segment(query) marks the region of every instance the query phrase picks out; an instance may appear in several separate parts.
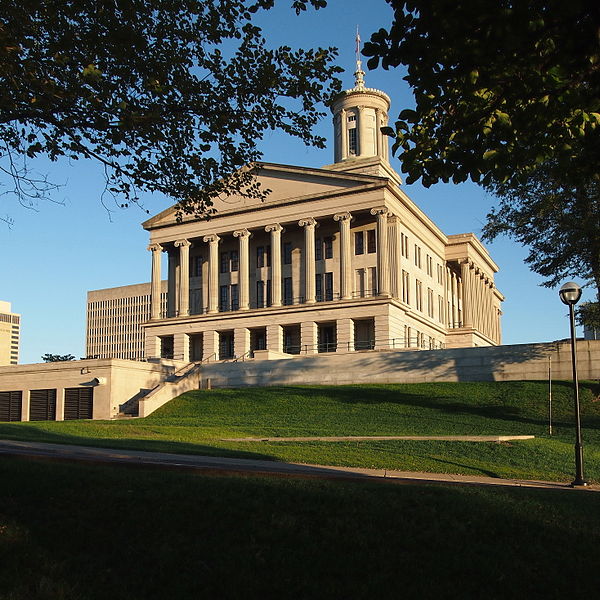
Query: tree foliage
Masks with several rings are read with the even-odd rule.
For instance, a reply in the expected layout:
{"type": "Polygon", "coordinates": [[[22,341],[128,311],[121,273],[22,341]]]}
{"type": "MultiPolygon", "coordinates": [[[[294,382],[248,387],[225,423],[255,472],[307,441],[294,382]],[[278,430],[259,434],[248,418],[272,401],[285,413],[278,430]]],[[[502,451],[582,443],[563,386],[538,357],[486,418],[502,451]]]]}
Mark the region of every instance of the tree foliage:
{"type": "Polygon", "coordinates": [[[408,71],[405,79],[413,89],[416,107],[402,111],[394,129],[389,128],[387,133],[395,137],[393,148],[398,154],[408,183],[421,179],[425,187],[441,181],[461,182],[468,180],[489,185],[523,180],[540,165],[551,159],[571,176],[582,181],[598,179],[600,171],[600,5],[590,0],[530,0],[526,2],[513,0],[387,0],[394,10],[392,26],[374,33],[364,48],[369,68],[406,66],[408,71]]]}
{"type": "MultiPolygon", "coordinates": [[[[260,28],[254,23],[255,13],[273,7],[274,0],[59,0],[0,0],[0,168],[4,173],[3,183],[24,203],[48,193],[52,184],[31,174],[28,161],[36,156],[94,159],[104,167],[107,190],[124,205],[138,200],[140,191],[159,192],[178,202],[182,212],[204,214],[215,196],[226,193],[263,197],[265,192],[256,186],[252,168],[240,169],[262,157],[256,146],[266,131],[278,129],[321,148],[325,141],[311,132],[320,116],[319,105],[340,87],[334,76],[340,69],[332,65],[336,49],[293,50],[288,47],[268,48],[260,28]]],[[[321,8],[325,0],[293,0],[296,13],[310,6],[321,8]]]]}
{"type": "Polygon", "coordinates": [[[53,354],[47,353],[41,357],[44,362],[60,362],[71,361],[75,359],[75,356],[71,354],[63,355],[53,354]]]}
{"type": "Polygon", "coordinates": [[[554,287],[566,278],[576,277],[584,280],[600,291],[600,180],[573,183],[554,163],[547,163],[529,175],[526,181],[520,184],[504,184],[488,188],[499,197],[499,205],[488,214],[488,221],[483,230],[484,238],[491,240],[503,233],[529,247],[529,253],[525,260],[533,270],[546,278],[544,285],[554,287]]]}

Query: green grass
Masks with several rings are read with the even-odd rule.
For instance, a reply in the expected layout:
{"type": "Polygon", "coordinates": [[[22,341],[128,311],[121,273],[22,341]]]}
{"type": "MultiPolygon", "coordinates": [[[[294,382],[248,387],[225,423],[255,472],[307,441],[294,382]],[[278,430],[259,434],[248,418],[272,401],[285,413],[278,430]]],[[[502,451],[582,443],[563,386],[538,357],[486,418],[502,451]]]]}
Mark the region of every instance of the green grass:
{"type": "MultiPolygon", "coordinates": [[[[111,447],[269,459],[324,464],[455,473],[569,481],[573,475],[573,442],[572,389],[568,382],[553,382],[554,435],[550,438],[548,432],[547,384],[543,382],[482,382],[478,383],[440,383],[319,387],[255,388],[190,392],[169,403],[148,418],[129,421],[79,421],[0,424],[0,437],[64,443],[86,444],[111,447]],[[536,435],[536,440],[510,443],[422,442],[403,441],[330,443],[225,442],[221,438],[353,435],[453,435],[536,435]]],[[[600,481],[600,385],[584,382],[581,389],[586,475],[592,481],[600,481]]]]}
{"type": "Polygon", "coordinates": [[[0,500],[0,597],[4,600],[110,600],[281,598],[334,599],[411,598],[595,598],[598,591],[597,550],[600,539],[599,496],[594,492],[408,485],[252,477],[216,477],[150,469],[67,464],[0,457],[0,477],[4,484],[0,500]]]}

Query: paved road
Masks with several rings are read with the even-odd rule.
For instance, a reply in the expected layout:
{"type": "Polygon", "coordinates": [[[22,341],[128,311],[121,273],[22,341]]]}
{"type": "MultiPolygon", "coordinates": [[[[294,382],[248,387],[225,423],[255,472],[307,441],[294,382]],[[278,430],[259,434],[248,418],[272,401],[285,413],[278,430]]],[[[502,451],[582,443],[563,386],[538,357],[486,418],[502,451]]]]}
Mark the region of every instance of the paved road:
{"type": "MultiPolygon", "coordinates": [[[[0,455],[39,457],[56,460],[77,461],[96,463],[115,463],[131,466],[147,465],[175,469],[185,469],[216,472],[245,473],[331,479],[352,479],[375,480],[399,483],[436,483],[538,488],[574,491],[564,483],[554,482],[503,479],[481,476],[424,473],[300,464],[260,460],[148,452],[132,450],[111,449],[81,446],[6,440],[0,440],[0,455]]],[[[600,491],[600,485],[593,485],[586,488],[577,488],[577,491],[600,491]]]]}

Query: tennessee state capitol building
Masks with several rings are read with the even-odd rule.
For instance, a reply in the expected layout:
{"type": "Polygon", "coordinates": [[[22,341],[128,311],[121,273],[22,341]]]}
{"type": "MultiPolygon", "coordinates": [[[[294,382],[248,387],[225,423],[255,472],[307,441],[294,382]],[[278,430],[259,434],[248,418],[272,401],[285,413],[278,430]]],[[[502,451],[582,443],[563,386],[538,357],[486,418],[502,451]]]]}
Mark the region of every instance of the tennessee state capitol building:
{"type": "MultiPolygon", "coordinates": [[[[152,279],[150,287],[150,319],[141,324],[145,358],[172,358],[183,361],[220,360],[237,357],[280,358],[284,356],[399,348],[432,349],[498,345],[501,341],[500,308],[503,297],[493,283],[498,267],[474,234],[445,235],[404,193],[400,177],[389,165],[388,143],[380,128],[387,124],[390,99],[384,92],[364,86],[364,74],[359,64],[354,88],[341,93],[332,103],[335,139],[334,164],[318,169],[267,163],[259,164],[258,178],[263,187],[272,190],[265,202],[230,197],[215,201],[216,216],[207,221],[188,218],[178,222],[174,206],[143,223],[150,236],[152,279]],[[167,298],[161,276],[163,260],[168,262],[167,298]]],[[[101,341],[105,336],[97,321],[91,333],[88,323],[88,355],[103,355],[89,340],[91,335],[101,341]]]]}

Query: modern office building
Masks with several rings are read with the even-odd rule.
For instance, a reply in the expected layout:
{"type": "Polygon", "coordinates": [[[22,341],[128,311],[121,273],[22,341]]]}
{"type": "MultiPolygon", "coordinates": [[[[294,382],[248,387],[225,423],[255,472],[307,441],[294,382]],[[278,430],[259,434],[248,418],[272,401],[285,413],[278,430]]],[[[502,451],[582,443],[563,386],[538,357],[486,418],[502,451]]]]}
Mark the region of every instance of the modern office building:
{"type": "Polygon", "coordinates": [[[0,365],[17,365],[19,361],[20,332],[21,322],[21,315],[11,312],[11,303],[0,300],[0,365]]]}
{"type": "Polygon", "coordinates": [[[143,325],[146,357],[171,357],[182,361],[217,360],[243,357],[280,358],[284,356],[370,350],[455,348],[501,344],[500,308],[503,297],[493,282],[498,266],[474,234],[446,235],[412,202],[403,189],[401,178],[389,165],[388,143],[380,128],[387,124],[390,99],[384,92],[366,87],[359,64],[354,88],[341,93],[332,104],[335,147],[333,164],[319,169],[268,163],[258,164],[258,178],[262,186],[272,191],[264,202],[228,196],[215,202],[216,215],[206,222],[187,217],[178,220],[176,207],[169,208],[142,224],[149,231],[152,271],[150,319],[143,325]],[[164,307],[161,277],[163,254],[168,262],[167,303],[164,307]]]}
{"type": "MultiPolygon", "coordinates": [[[[150,283],[143,283],[134,285],[89,291],[87,297],[86,356],[90,358],[117,358],[135,360],[141,360],[145,357],[144,340],[141,324],[147,321],[150,317],[150,283]]],[[[167,298],[167,282],[163,281],[161,285],[161,305],[164,312],[166,308],[167,298]]]]}

